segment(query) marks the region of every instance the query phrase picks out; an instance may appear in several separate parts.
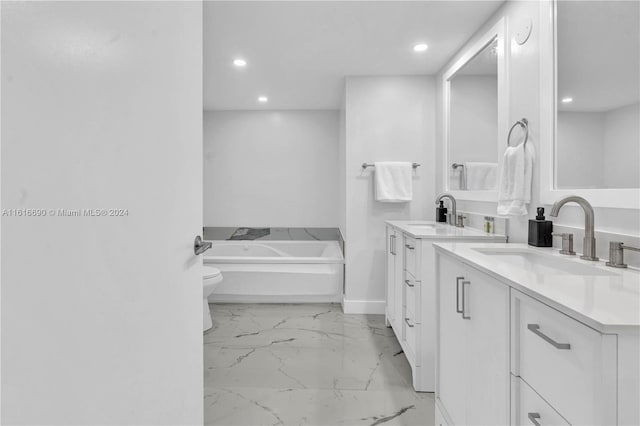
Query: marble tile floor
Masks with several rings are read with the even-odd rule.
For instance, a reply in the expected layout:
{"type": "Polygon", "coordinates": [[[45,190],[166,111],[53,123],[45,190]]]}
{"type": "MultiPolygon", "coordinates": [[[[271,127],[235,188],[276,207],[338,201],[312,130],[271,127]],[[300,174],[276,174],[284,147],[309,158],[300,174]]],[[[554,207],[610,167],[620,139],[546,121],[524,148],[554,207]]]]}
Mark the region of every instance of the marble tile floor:
{"type": "Polygon", "coordinates": [[[343,315],[340,305],[324,304],[211,304],[214,327],[204,335],[205,425],[373,425],[432,425],[434,421],[434,394],[414,392],[411,383],[411,370],[391,329],[385,327],[383,315],[343,315]]]}

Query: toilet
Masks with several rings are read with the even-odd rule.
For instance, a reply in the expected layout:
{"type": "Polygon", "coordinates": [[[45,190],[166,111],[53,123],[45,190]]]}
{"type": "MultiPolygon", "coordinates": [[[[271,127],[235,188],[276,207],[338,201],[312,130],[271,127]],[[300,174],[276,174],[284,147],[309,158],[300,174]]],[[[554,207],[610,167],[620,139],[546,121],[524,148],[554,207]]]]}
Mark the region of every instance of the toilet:
{"type": "Polygon", "coordinates": [[[219,269],[209,266],[203,266],[203,331],[209,330],[213,325],[208,301],[208,297],[223,280],[222,274],[219,269]]]}

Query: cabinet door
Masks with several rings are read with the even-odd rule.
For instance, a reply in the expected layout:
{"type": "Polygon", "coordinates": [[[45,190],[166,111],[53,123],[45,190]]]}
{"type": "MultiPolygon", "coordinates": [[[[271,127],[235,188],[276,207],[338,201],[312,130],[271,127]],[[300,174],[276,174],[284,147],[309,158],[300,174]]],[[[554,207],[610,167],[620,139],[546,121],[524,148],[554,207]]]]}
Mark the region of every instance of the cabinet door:
{"type": "Polygon", "coordinates": [[[465,280],[460,289],[466,328],[466,336],[467,340],[466,355],[467,374],[465,378],[467,393],[467,424],[480,425],[509,425],[509,394],[510,384],[509,361],[509,287],[482,273],[467,267],[465,280]]]}
{"type": "Polygon", "coordinates": [[[396,324],[397,336],[399,340],[401,339],[404,321],[403,298],[404,275],[403,262],[404,255],[403,252],[403,235],[401,232],[397,231],[394,241],[395,263],[394,275],[393,279],[394,283],[394,307],[396,324]]]}
{"type": "MultiPolygon", "coordinates": [[[[462,282],[465,278],[464,271],[462,264],[446,256],[438,255],[439,269],[437,279],[438,303],[438,328],[437,339],[438,343],[437,378],[437,389],[438,397],[451,420],[454,425],[467,425],[466,410],[466,397],[468,382],[467,371],[468,365],[466,343],[466,331],[467,321],[463,319],[460,310],[460,293],[462,282]]],[[[478,365],[474,360],[474,365],[478,365]]]]}
{"type": "Polygon", "coordinates": [[[396,300],[395,296],[396,292],[395,286],[396,266],[396,254],[397,238],[394,228],[387,226],[386,229],[386,253],[387,265],[386,270],[387,274],[386,279],[386,318],[389,324],[395,326],[396,324],[395,318],[397,314],[396,307],[396,300]]]}

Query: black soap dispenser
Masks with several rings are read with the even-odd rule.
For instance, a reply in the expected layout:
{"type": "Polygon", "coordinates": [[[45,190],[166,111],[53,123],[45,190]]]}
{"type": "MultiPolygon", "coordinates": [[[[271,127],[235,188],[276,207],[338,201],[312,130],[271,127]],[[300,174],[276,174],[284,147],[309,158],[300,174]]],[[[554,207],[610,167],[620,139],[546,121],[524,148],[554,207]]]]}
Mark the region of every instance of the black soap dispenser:
{"type": "Polygon", "coordinates": [[[436,218],[437,222],[447,222],[447,209],[448,208],[444,207],[444,204],[442,200],[440,200],[439,205],[440,206],[436,208],[436,218]]]}
{"type": "Polygon", "coordinates": [[[531,219],[529,221],[528,244],[537,247],[552,247],[552,235],[553,225],[552,221],[545,220],[544,212],[544,208],[538,206],[537,211],[537,215],[535,220],[531,219]]]}

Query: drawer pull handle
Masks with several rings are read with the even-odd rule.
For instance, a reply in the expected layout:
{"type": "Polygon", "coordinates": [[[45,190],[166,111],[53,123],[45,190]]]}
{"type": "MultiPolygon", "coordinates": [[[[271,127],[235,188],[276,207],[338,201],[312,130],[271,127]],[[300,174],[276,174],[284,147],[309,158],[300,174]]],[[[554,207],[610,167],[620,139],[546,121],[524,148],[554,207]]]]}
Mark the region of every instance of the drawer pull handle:
{"type": "Polygon", "coordinates": [[[470,315],[466,315],[466,308],[467,302],[466,304],[465,288],[465,284],[469,286],[470,288],[470,281],[462,281],[462,310],[461,315],[462,313],[462,318],[466,320],[470,320],[471,319],[470,315]]]}
{"type": "Polygon", "coordinates": [[[557,342],[540,331],[540,326],[537,324],[527,324],[527,328],[534,333],[553,346],[557,349],[562,350],[569,350],[571,347],[569,343],[559,343],[557,342]]]}
{"type": "Polygon", "coordinates": [[[412,324],[409,322],[409,318],[405,318],[405,321],[407,325],[411,328],[415,327],[414,326],[414,324],[412,324]]]}
{"type": "Polygon", "coordinates": [[[465,279],[463,278],[465,277],[456,277],[456,312],[462,314],[462,310],[460,307],[460,290],[459,292],[460,285],[460,281],[465,279]]]}
{"type": "Polygon", "coordinates": [[[410,250],[414,250],[415,247],[414,247],[409,244],[405,244],[405,247],[410,250]]]}
{"type": "Polygon", "coordinates": [[[537,419],[540,419],[540,414],[538,413],[528,413],[528,418],[534,426],[541,426],[537,419]]]}
{"type": "Polygon", "coordinates": [[[416,284],[412,284],[411,285],[410,280],[405,280],[406,285],[410,287],[414,287],[415,285],[416,284]]]}

